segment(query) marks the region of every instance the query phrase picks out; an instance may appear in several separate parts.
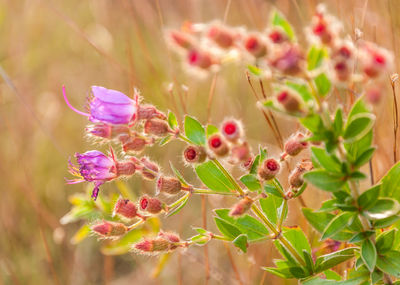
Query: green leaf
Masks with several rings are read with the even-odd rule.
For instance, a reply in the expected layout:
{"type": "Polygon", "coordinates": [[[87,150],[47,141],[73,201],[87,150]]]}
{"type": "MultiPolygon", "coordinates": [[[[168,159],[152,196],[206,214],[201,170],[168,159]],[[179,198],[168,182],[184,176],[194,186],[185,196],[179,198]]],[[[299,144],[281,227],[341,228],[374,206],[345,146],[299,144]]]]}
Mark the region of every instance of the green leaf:
{"type": "Polygon", "coordinates": [[[247,252],[248,243],[247,242],[247,236],[244,234],[242,234],[238,236],[233,240],[233,244],[240,249],[245,253],[247,252]]]}
{"type": "Polygon", "coordinates": [[[264,190],[265,192],[273,195],[277,197],[281,198],[283,197],[282,190],[279,189],[274,183],[270,181],[266,181],[265,183],[264,181],[264,190]]]}
{"type": "Polygon", "coordinates": [[[343,126],[343,115],[341,107],[336,110],[335,117],[333,124],[333,128],[337,138],[339,136],[342,134],[343,126]]]}
{"type": "Polygon", "coordinates": [[[355,214],[348,212],[344,212],[339,215],[335,216],[329,223],[324,230],[322,234],[321,240],[331,237],[346,227],[349,221],[352,217],[355,214]]]}
{"type": "Polygon", "coordinates": [[[174,130],[178,128],[178,124],[177,119],[175,115],[175,114],[170,111],[168,113],[168,124],[171,129],[174,130]]]}
{"type": "Polygon", "coordinates": [[[327,270],[323,272],[327,280],[330,280],[341,281],[341,276],[339,274],[332,270],[327,270]]]}
{"type": "Polygon", "coordinates": [[[395,165],[394,165],[382,179],[381,194],[382,195],[380,196],[393,198],[400,202],[400,162],[399,162],[395,165]]]}
{"type": "Polygon", "coordinates": [[[322,128],[323,130],[324,126],[322,120],[320,116],[316,114],[311,114],[313,115],[307,115],[309,116],[300,119],[300,121],[303,125],[303,126],[309,130],[313,133],[318,133],[322,128]]]}
{"type": "Polygon", "coordinates": [[[400,216],[396,215],[397,216],[392,216],[388,218],[380,220],[375,221],[373,222],[374,228],[379,229],[385,228],[390,226],[392,225],[399,220],[400,220],[400,216]]]}
{"type": "Polygon", "coordinates": [[[169,209],[166,216],[169,217],[170,217],[178,213],[187,203],[189,199],[190,195],[186,195],[186,196],[179,205],[178,205],[172,209],[169,209]]]}
{"type": "Polygon", "coordinates": [[[391,229],[393,230],[386,231],[379,235],[376,241],[376,247],[378,254],[381,254],[386,252],[392,249],[395,238],[395,236],[397,229],[391,229]]]}
{"type": "Polygon", "coordinates": [[[373,126],[375,121],[375,117],[373,114],[367,113],[361,113],[363,114],[358,114],[353,116],[346,126],[343,137],[344,138],[346,143],[348,143],[356,141],[362,138],[371,130],[373,126]]]}
{"type": "Polygon", "coordinates": [[[344,181],[342,175],[340,174],[336,174],[330,173],[325,170],[316,170],[305,173],[303,176],[306,180],[315,186],[321,189],[322,190],[334,192],[339,190],[345,185],[346,181],[344,181]]]}
{"type": "Polygon", "coordinates": [[[331,172],[341,173],[341,163],[339,159],[334,155],[330,154],[327,153],[324,149],[316,147],[311,147],[312,158],[320,165],[324,168],[330,172],[331,172]]]}
{"type": "Polygon", "coordinates": [[[374,243],[370,240],[368,239],[364,241],[361,246],[361,257],[365,265],[366,265],[370,272],[373,272],[376,264],[377,258],[377,254],[376,249],[374,243]]]}
{"type": "Polygon", "coordinates": [[[323,96],[327,94],[330,90],[332,85],[330,80],[328,78],[325,73],[323,73],[319,75],[314,79],[314,82],[317,88],[319,94],[323,96]]]}
{"type": "Polygon", "coordinates": [[[260,199],[259,202],[262,210],[270,221],[271,222],[275,225],[277,225],[278,220],[282,212],[281,210],[279,214],[279,208],[280,210],[282,206],[283,208],[283,198],[276,197],[276,196],[271,195],[266,198],[260,199]]]}
{"type": "Polygon", "coordinates": [[[388,252],[387,251],[384,255],[380,255],[377,260],[376,266],[381,270],[384,272],[396,277],[396,278],[400,278],[400,252],[392,250],[388,252]]]}
{"type": "Polygon", "coordinates": [[[214,134],[218,133],[219,131],[219,130],[216,126],[209,124],[208,123],[206,130],[206,132],[207,138],[214,134]]]}
{"type": "Polygon", "coordinates": [[[238,228],[231,224],[218,217],[214,217],[215,222],[219,230],[223,235],[231,240],[233,240],[238,236],[242,233],[241,232],[238,228]]]}
{"type": "Polygon", "coordinates": [[[261,239],[265,239],[269,233],[266,227],[260,222],[257,219],[246,214],[236,219],[230,216],[229,217],[229,213],[230,209],[216,209],[215,212],[219,218],[230,224],[240,230],[240,232],[247,235],[249,241],[253,242],[261,239]]]}
{"type": "Polygon", "coordinates": [[[304,102],[309,102],[313,100],[313,97],[308,88],[307,85],[294,82],[290,81],[286,81],[285,84],[288,87],[292,89],[298,93],[300,95],[304,102]]]}
{"type": "Polygon", "coordinates": [[[253,75],[260,76],[262,74],[262,70],[259,68],[253,65],[247,65],[247,67],[251,74],[252,73],[253,75]]]}
{"type": "Polygon", "coordinates": [[[262,267],[262,269],[279,277],[288,279],[290,278],[294,278],[293,274],[290,272],[290,268],[289,267],[281,268],[266,267],[262,267]]]}
{"type": "Polygon", "coordinates": [[[195,119],[189,116],[185,116],[184,127],[186,137],[193,143],[197,145],[204,145],[206,141],[206,138],[205,131],[202,125],[195,119]]]}
{"type": "Polygon", "coordinates": [[[210,160],[204,163],[200,164],[195,167],[195,170],[200,180],[210,189],[215,191],[224,192],[231,192],[231,190],[235,188],[231,181],[225,175],[216,165],[213,161],[210,160]]]}
{"type": "Polygon", "coordinates": [[[303,231],[299,227],[296,227],[292,228],[284,228],[282,234],[293,247],[300,256],[303,256],[303,250],[308,251],[306,252],[311,253],[311,248],[305,235],[303,231]]]}
{"type": "Polygon", "coordinates": [[[360,167],[366,163],[370,161],[376,149],[375,147],[370,147],[361,154],[359,155],[361,156],[357,157],[354,163],[354,166],[359,168],[360,167]]]}
{"type": "Polygon", "coordinates": [[[173,136],[172,135],[168,135],[166,136],[160,140],[159,145],[161,146],[165,145],[173,139],[173,136]]]}
{"type": "Polygon", "coordinates": [[[360,242],[369,238],[376,233],[373,231],[366,231],[364,232],[360,232],[355,234],[349,241],[349,243],[353,243],[360,242]]]}
{"type": "Polygon", "coordinates": [[[325,50],[314,45],[310,48],[310,49],[307,56],[307,68],[308,70],[312,70],[321,66],[322,63],[325,56],[326,56],[326,52],[325,50]]]}
{"type": "Polygon", "coordinates": [[[257,191],[261,189],[261,185],[258,179],[255,175],[249,174],[248,174],[241,177],[240,180],[250,191],[257,191]]]}
{"type": "Polygon", "coordinates": [[[304,250],[303,251],[303,257],[306,263],[306,268],[307,268],[309,273],[312,274],[313,274],[314,270],[315,270],[314,267],[314,263],[311,255],[308,251],[304,250]]]}
{"type": "Polygon", "coordinates": [[[315,263],[315,268],[316,266],[315,272],[318,273],[324,271],[333,267],[354,257],[355,249],[357,248],[353,247],[350,247],[352,248],[347,248],[327,254],[318,257],[315,263]]]}
{"type": "Polygon", "coordinates": [[[348,120],[351,120],[355,115],[363,113],[370,113],[370,111],[367,106],[362,99],[363,98],[359,98],[354,104],[348,116],[348,120]]]}
{"type": "Polygon", "coordinates": [[[200,234],[195,236],[194,236],[189,239],[191,240],[197,244],[198,245],[203,245],[209,242],[210,241],[210,237],[209,236],[205,236],[205,235],[200,234]]]}
{"type": "Polygon", "coordinates": [[[279,27],[281,27],[283,30],[287,35],[290,40],[294,40],[295,38],[295,36],[292,28],[288,21],[284,18],[282,14],[277,11],[275,11],[272,13],[271,22],[272,26],[279,27]]]}
{"type": "Polygon", "coordinates": [[[173,162],[170,162],[170,166],[173,171],[175,175],[184,186],[189,186],[190,184],[186,181],[181,173],[176,169],[172,163],[173,162]]]}
{"type": "Polygon", "coordinates": [[[365,281],[365,276],[358,276],[360,277],[353,278],[343,281],[330,280],[322,279],[318,277],[314,277],[304,282],[301,283],[304,285],[358,285],[362,284],[363,285],[367,285],[363,282],[365,281]]]}
{"type": "Polygon", "coordinates": [[[388,198],[382,198],[384,199],[379,199],[375,204],[366,211],[363,211],[362,214],[371,220],[379,220],[384,219],[397,214],[400,210],[400,205],[396,200],[388,198]]]}
{"type": "Polygon", "coordinates": [[[378,200],[379,195],[380,191],[380,185],[378,184],[362,193],[359,197],[357,201],[358,204],[362,210],[366,210],[370,208],[375,205],[378,200]]]}

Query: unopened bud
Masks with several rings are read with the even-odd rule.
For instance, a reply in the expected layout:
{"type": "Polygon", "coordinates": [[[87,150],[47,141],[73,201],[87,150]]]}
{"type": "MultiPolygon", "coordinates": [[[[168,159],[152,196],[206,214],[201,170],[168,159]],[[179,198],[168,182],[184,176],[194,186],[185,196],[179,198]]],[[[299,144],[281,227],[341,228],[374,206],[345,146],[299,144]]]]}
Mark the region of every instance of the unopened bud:
{"type": "Polygon", "coordinates": [[[272,158],[268,159],[267,159],[259,166],[258,171],[258,176],[263,180],[270,180],[274,178],[278,173],[280,169],[280,165],[278,161],[272,158]]]}
{"type": "Polygon", "coordinates": [[[120,136],[119,139],[121,141],[124,152],[140,152],[144,150],[146,146],[146,145],[150,143],[144,137],[134,134],[136,135],[128,135],[120,136]]]}
{"type": "Polygon", "coordinates": [[[360,58],[361,56],[360,62],[362,66],[362,69],[366,76],[373,78],[377,77],[384,74],[384,72],[391,68],[391,64],[393,61],[393,56],[386,49],[380,48],[375,45],[371,43],[365,43],[361,47],[360,54],[360,58]]]}
{"type": "Polygon", "coordinates": [[[273,29],[272,29],[268,34],[269,39],[275,44],[279,44],[288,41],[288,37],[284,31],[281,28],[277,27],[273,29]]]}
{"type": "Polygon", "coordinates": [[[265,56],[267,52],[267,48],[265,43],[261,38],[259,35],[253,34],[253,35],[246,36],[248,37],[244,40],[244,45],[246,50],[256,58],[265,56]]]}
{"type": "Polygon", "coordinates": [[[368,102],[372,104],[378,104],[380,101],[383,95],[382,90],[382,88],[374,87],[370,88],[369,87],[366,91],[365,96],[368,102]]]}
{"type": "Polygon", "coordinates": [[[112,139],[118,137],[119,135],[128,134],[130,129],[126,126],[122,125],[112,125],[112,126],[105,123],[100,123],[98,124],[88,125],[86,129],[86,131],[90,136],[107,139],[112,139]]]}
{"type": "Polygon", "coordinates": [[[161,112],[154,106],[149,104],[144,104],[146,105],[139,105],[138,108],[138,120],[146,120],[154,118],[157,118],[165,120],[166,118],[165,114],[161,112]]]}
{"type": "Polygon", "coordinates": [[[290,173],[289,178],[289,182],[290,186],[294,188],[298,188],[302,186],[304,182],[303,178],[303,174],[307,171],[311,170],[312,169],[312,165],[311,161],[304,161],[302,162],[297,164],[294,170],[290,173]]]}
{"type": "Polygon", "coordinates": [[[188,146],[184,151],[184,155],[185,161],[187,161],[189,163],[200,163],[204,162],[207,156],[204,148],[200,146],[188,146]]]}
{"type": "Polygon", "coordinates": [[[143,196],[142,196],[139,202],[141,211],[142,210],[152,214],[157,214],[161,212],[163,210],[164,206],[162,202],[156,198],[153,198],[146,195],[145,195],[143,196]]]}
{"type": "Polygon", "coordinates": [[[174,195],[180,192],[182,188],[182,185],[178,178],[172,177],[170,177],[160,176],[157,181],[157,192],[171,194],[169,195],[174,195]]]}
{"type": "Polygon", "coordinates": [[[230,141],[236,141],[242,136],[243,130],[242,132],[242,127],[239,121],[230,119],[226,120],[221,124],[221,131],[225,138],[230,141]]]}
{"type": "Polygon", "coordinates": [[[169,241],[163,238],[156,238],[152,239],[146,239],[138,243],[134,244],[133,249],[144,254],[156,254],[162,252],[166,252],[170,250],[171,249],[171,245],[169,241]]]}
{"type": "Polygon", "coordinates": [[[155,136],[162,137],[169,133],[169,127],[167,122],[166,121],[154,118],[152,119],[147,120],[144,126],[144,132],[147,134],[153,135],[155,136]]]}
{"type": "Polygon", "coordinates": [[[227,28],[220,25],[212,25],[208,31],[208,37],[211,39],[221,47],[224,48],[228,48],[232,46],[234,41],[234,34],[227,28]]]}
{"type": "Polygon", "coordinates": [[[329,29],[328,24],[325,20],[322,14],[317,14],[314,18],[314,22],[312,27],[312,31],[314,35],[318,37],[321,41],[323,43],[327,45],[329,45],[332,41],[333,35],[331,31],[329,29]]]}
{"type": "Polygon", "coordinates": [[[291,112],[296,112],[300,111],[300,102],[296,95],[295,95],[291,92],[287,90],[282,90],[276,97],[277,101],[283,106],[286,111],[291,112]]]}
{"type": "Polygon", "coordinates": [[[124,224],[120,223],[112,222],[108,221],[104,221],[94,225],[91,227],[92,231],[99,235],[103,237],[116,237],[124,235],[127,231],[127,228],[124,224]]]}
{"type": "Polygon", "coordinates": [[[190,35],[187,34],[179,31],[171,31],[169,35],[172,42],[173,43],[182,48],[187,49],[191,48],[193,46],[194,42],[190,35]]]}
{"type": "Polygon", "coordinates": [[[210,150],[218,156],[224,156],[229,152],[229,148],[227,143],[224,138],[220,135],[219,134],[215,134],[211,136],[210,136],[208,140],[208,145],[210,150]]]}
{"type": "Polygon", "coordinates": [[[187,59],[189,65],[201,68],[202,69],[207,69],[213,64],[213,60],[210,54],[207,52],[201,50],[195,49],[193,49],[189,51],[187,59]]]}
{"type": "Polygon", "coordinates": [[[158,236],[170,242],[170,249],[175,249],[179,246],[174,243],[179,243],[181,241],[179,235],[175,233],[170,232],[166,232],[160,231],[158,236]]]}
{"type": "Polygon", "coordinates": [[[123,161],[121,162],[116,162],[116,171],[118,176],[130,176],[134,174],[136,169],[135,164],[131,161],[123,161]]]}
{"type": "Polygon", "coordinates": [[[251,153],[250,148],[247,142],[243,142],[243,143],[239,145],[234,145],[236,146],[232,147],[231,152],[232,159],[236,162],[247,162],[250,157],[251,157],[251,153]]]}
{"type": "Polygon", "coordinates": [[[241,216],[249,210],[251,206],[254,201],[250,198],[249,197],[245,197],[242,199],[232,207],[230,212],[229,213],[230,216],[236,217],[241,216]]]}
{"type": "Polygon", "coordinates": [[[151,161],[146,157],[142,157],[140,160],[142,167],[141,171],[143,178],[147,179],[148,180],[154,180],[156,177],[159,171],[159,169],[158,165],[151,161]]]}
{"type": "Polygon", "coordinates": [[[292,137],[285,143],[284,148],[286,154],[291,156],[295,156],[297,155],[303,150],[307,148],[308,144],[305,140],[304,142],[304,135],[301,133],[297,133],[292,137]]]}
{"type": "Polygon", "coordinates": [[[119,198],[114,207],[113,214],[114,215],[119,215],[128,219],[132,219],[136,217],[137,215],[137,207],[134,202],[130,201],[131,200],[119,198]]]}

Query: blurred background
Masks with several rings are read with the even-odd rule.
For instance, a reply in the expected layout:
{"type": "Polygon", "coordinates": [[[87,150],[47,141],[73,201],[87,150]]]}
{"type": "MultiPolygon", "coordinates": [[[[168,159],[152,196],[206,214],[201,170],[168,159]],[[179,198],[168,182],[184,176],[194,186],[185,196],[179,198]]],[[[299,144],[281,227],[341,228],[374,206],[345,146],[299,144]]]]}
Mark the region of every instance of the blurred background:
{"type": "MultiPolygon", "coordinates": [[[[260,266],[272,266],[272,260],[278,256],[269,241],[251,246],[247,255],[241,254],[233,247],[214,241],[208,245],[208,259],[204,253],[204,248],[197,247],[163,258],[136,256],[131,254],[112,255],[103,247],[108,244],[91,235],[81,241],[74,233],[83,226],[83,222],[61,225],[60,220],[70,209],[69,197],[75,193],[86,194],[86,184],[66,185],[63,177],[70,177],[67,171],[67,160],[75,153],[95,148],[106,149],[107,146],[95,146],[85,137],[84,130],[87,120],[70,110],[62,100],[61,87],[64,83],[70,100],[79,109],[83,109],[91,85],[100,85],[132,95],[134,87],[140,88],[146,102],[151,102],[164,111],[171,109],[182,119],[185,110],[203,122],[207,120],[207,101],[213,77],[198,79],[183,72],[178,58],[168,52],[163,37],[163,28],[180,28],[183,22],[205,22],[226,17],[227,24],[262,31],[267,25],[270,11],[275,7],[282,11],[293,25],[301,42],[305,40],[301,34],[319,2],[326,3],[328,10],[342,21],[348,34],[353,37],[355,28],[359,28],[365,38],[394,51],[397,71],[399,66],[398,54],[400,43],[400,1],[394,0],[317,1],[279,0],[92,0],[83,1],[72,0],[0,0],[0,232],[0,284],[207,284],[297,284],[292,281],[283,281],[261,270],[260,266]],[[176,93],[171,97],[167,87],[172,81],[178,93],[183,83],[188,89],[182,106],[176,93]]],[[[271,154],[279,154],[279,149],[261,113],[257,109],[242,66],[227,65],[219,72],[210,111],[211,123],[217,124],[226,116],[233,116],[243,121],[249,141],[255,149],[260,144],[267,146],[271,154]]],[[[375,109],[377,116],[376,139],[378,150],[373,159],[374,179],[378,180],[393,163],[392,91],[387,77],[387,96],[375,109]]],[[[178,231],[183,239],[196,234],[189,225],[203,226],[200,197],[193,197],[179,214],[167,220],[154,221],[164,229],[178,231]]],[[[162,148],[156,146],[146,151],[147,155],[160,163],[166,173],[171,173],[168,165],[170,160],[195,184],[193,172],[184,166],[181,159],[182,143],[174,142],[162,148]]],[[[127,181],[105,185],[100,195],[119,193],[117,188],[127,189],[134,195],[154,192],[154,184],[135,177],[127,181]]],[[[301,205],[297,200],[290,202],[288,226],[299,225],[313,238],[312,230],[308,228],[299,210],[301,205]]],[[[215,229],[210,209],[233,204],[230,199],[206,199],[208,229],[215,229]]],[[[323,193],[309,189],[303,196],[307,207],[317,208],[325,197],[323,193]]],[[[282,135],[287,138],[298,126],[292,121],[277,116],[282,135]]]]}

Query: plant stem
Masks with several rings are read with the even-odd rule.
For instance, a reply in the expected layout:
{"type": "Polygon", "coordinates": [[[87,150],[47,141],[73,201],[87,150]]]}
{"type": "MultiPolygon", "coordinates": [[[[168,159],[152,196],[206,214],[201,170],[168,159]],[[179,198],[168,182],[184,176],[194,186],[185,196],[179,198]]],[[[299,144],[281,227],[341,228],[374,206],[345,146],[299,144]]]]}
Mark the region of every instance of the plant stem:
{"type": "Polygon", "coordinates": [[[220,195],[232,195],[236,196],[238,195],[237,193],[229,192],[225,192],[215,191],[207,189],[205,189],[193,188],[191,192],[191,193],[196,194],[200,194],[213,195],[211,194],[220,195]]]}
{"type": "Polygon", "coordinates": [[[234,186],[236,191],[241,195],[243,195],[245,194],[242,188],[241,187],[225,168],[222,165],[217,159],[214,159],[212,160],[216,165],[223,173],[231,182],[234,186]]]}
{"type": "Polygon", "coordinates": [[[177,200],[169,205],[168,206],[169,209],[171,209],[177,206],[178,205],[188,197],[188,196],[192,193],[188,192],[187,193],[177,200]]]}

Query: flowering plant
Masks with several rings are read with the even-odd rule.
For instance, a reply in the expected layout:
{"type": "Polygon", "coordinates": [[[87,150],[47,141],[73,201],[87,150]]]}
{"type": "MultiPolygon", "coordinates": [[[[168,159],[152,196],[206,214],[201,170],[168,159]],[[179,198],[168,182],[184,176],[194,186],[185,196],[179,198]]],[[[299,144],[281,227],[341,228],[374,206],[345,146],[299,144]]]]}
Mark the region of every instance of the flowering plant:
{"type": "Polygon", "coordinates": [[[399,226],[400,196],[398,180],[400,164],[396,164],[379,182],[373,181],[368,185],[364,166],[369,163],[374,153],[373,132],[375,117],[370,106],[380,101],[384,90],[376,88],[391,68],[392,55],[384,49],[357,37],[354,41],[341,37],[342,28],[339,22],[320,7],[306,32],[311,43],[306,52],[298,43],[292,27],[278,11],[272,12],[271,25],[265,32],[250,32],[242,28],[232,28],[217,22],[206,24],[193,24],[180,31],[167,31],[166,36],[171,47],[181,57],[184,67],[190,73],[205,76],[218,72],[229,60],[247,64],[247,78],[251,89],[259,100],[257,106],[262,112],[282,151],[279,155],[270,154],[262,141],[256,152],[252,149],[240,120],[226,118],[219,126],[203,124],[193,117],[186,115],[181,125],[172,111],[165,114],[152,105],[143,104],[137,90],[133,100],[120,92],[96,86],[92,87],[93,97],[89,101],[89,113],[77,112],[88,117],[93,124],[86,129],[89,136],[120,147],[124,159],[117,159],[112,147],[109,156],[96,150],[76,155],[79,168],[71,165],[69,171],[80,179],[68,181],[74,183],[85,181],[94,183],[93,198],[97,198],[100,186],[109,181],[138,174],[144,179],[155,181],[155,192],[152,196],[145,194],[135,201],[122,185],[118,184],[122,197],[104,198],[102,192],[96,202],[81,196],[73,198],[73,208],[61,221],[66,223],[80,219],[96,221],[81,228],[75,238],[77,242],[91,232],[105,239],[111,239],[103,251],[110,254],[119,254],[131,251],[139,254],[158,255],[202,245],[214,240],[229,242],[244,253],[254,243],[271,240],[283,258],[274,261],[276,266],[260,268],[279,277],[299,279],[302,284],[393,284],[400,276],[399,226]],[[183,210],[193,195],[230,196],[235,199],[230,208],[214,209],[213,214],[218,233],[199,227],[194,227],[195,236],[182,239],[177,233],[160,230],[157,224],[157,215],[169,217],[183,210]],[[318,210],[302,207],[304,216],[320,237],[318,243],[324,243],[329,250],[322,252],[309,244],[311,240],[299,226],[285,226],[291,200],[302,199],[302,195],[311,185],[331,195],[318,210]],[[162,146],[172,141],[181,141],[187,144],[182,153],[187,166],[192,168],[201,183],[190,183],[171,162],[171,172],[161,170],[158,164],[139,154],[148,146],[157,145],[162,146]],[[284,141],[277,125],[274,113],[284,114],[302,125],[300,130],[284,141]],[[272,88],[271,95],[267,96],[261,80],[267,80],[272,88]],[[259,80],[262,88],[261,96],[254,90],[253,79],[259,80]],[[175,198],[174,202],[166,204],[163,198],[175,198]],[[339,264],[344,264],[345,274],[339,264]],[[295,168],[289,167],[295,161],[295,168]]]}

